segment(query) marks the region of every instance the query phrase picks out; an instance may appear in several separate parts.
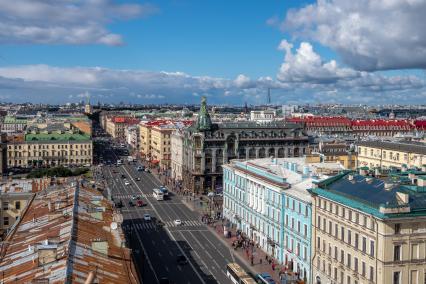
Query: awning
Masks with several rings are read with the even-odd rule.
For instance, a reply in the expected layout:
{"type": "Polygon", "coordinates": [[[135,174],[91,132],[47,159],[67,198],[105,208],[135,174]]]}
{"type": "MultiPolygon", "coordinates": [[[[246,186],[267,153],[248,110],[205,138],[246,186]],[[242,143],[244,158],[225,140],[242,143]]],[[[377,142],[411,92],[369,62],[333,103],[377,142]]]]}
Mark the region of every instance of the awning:
{"type": "Polygon", "coordinates": [[[156,164],[160,162],[159,160],[152,160],[151,163],[156,164]]]}

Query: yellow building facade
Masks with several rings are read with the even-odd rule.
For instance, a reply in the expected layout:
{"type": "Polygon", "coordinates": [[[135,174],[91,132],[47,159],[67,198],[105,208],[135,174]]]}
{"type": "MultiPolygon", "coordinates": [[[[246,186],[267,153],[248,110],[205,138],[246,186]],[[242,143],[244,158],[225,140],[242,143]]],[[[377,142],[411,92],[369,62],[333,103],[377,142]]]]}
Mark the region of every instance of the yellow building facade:
{"type": "Polygon", "coordinates": [[[425,195],[421,190],[426,184],[421,176],[407,186],[399,184],[390,184],[383,180],[364,175],[343,173],[339,176],[319,183],[317,187],[311,190],[312,196],[312,267],[314,283],[333,283],[356,284],[382,283],[397,284],[423,284],[426,280],[426,216],[424,212],[426,208],[425,195]]]}
{"type": "Polygon", "coordinates": [[[395,142],[373,141],[364,141],[357,144],[357,163],[358,167],[367,166],[371,168],[377,167],[386,168],[394,167],[401,168],[405,166],[409,168],[415,167],[420,168],[426,163],[426,145],[422,143],[407,143],[395,142]]]}

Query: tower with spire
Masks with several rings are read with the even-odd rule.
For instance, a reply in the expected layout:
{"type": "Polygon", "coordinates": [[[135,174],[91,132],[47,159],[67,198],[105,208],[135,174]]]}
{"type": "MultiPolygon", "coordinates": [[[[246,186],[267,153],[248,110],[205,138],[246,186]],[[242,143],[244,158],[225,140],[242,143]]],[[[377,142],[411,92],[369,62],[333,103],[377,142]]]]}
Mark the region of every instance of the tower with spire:
{"type": "Polygon", "coordinates": [[[90,96],[88,95],[87,94],[85,107],[84,109],[84,113],[87,114],[92,114],[92,107],[90,103],[90,96]]]}
{"type": "Polygon", "coordinates": [[[212,124],[209,112],[208,113],[206,102],[206,97],[203,96],[201,100],[201,104],[199,112],[197,118],[196,125],[196,129],[201,132],[206,131],[208,131],[212,129],[212,124]]]}

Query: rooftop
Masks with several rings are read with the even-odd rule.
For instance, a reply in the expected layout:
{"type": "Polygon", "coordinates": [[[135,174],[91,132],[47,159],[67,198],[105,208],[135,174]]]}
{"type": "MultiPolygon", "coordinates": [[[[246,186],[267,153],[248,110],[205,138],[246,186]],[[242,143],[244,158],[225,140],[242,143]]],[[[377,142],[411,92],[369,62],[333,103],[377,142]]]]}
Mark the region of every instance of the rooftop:
{"type": "Polygon", "coordinates": [[[96,190],[82,187],[75,184],[70,184],[47,189],[38,193],[30,204],[26,212],[15,228],[7,237],[0,252],[0,271],[3,283],[31,283],[41,281],[52,283],[82,283],[88,278],[89,274],[94,274],[96,283],[138,283],[135,273],[129,250],[123,247],[124,237],[119,225],[121,215],[116,214],[110,202],[105,199],[96,190]]]}
{"type": "MultiPolygon", "coordinates": [[[[421,183],[420,185],[416,183],[415,179],[422,181],[422,177],[413,178],[414,174],[409,178],[403,175],[395,175],[378,178],[370,175],[360,174],[348,171],[318,183],[317,187],[312,188],[311,192],[346,205],[363,211],[381,218],[402,217],[416,215],[426,216],[426,187],[421,183]]],[[[366,169],[360,168],[361,171],[366,169]]]]}
{"type": "Polygon", "coordinates": [[[408,152],[421,154],[426,155],[426,145],[425,143],[407,142],[401,142],[379,141],[359,141],[361,142],[357,142],[357,146],[363,146],[375,148],[379,148],[387,150],[391,150],[404,152],[408,152]]]}
{"type": "Polygon", "coordinates": [[[275,159],[267,158],[244,161],[237,160],[232,162],[235,168],[243,170],[248,174],[256,175],[259,179],[279,185],[280,183],[287,185],[283,187],[287,193],[297,197],[307,202],[310,202],[310,196],[307,190],[312,187],[312,182],[325,179],[337,174],[340,171],[344,170],[344,167],[339,163],[332,162],[328,163],[308,163],[305,158],[279,158],[275,159]]]}

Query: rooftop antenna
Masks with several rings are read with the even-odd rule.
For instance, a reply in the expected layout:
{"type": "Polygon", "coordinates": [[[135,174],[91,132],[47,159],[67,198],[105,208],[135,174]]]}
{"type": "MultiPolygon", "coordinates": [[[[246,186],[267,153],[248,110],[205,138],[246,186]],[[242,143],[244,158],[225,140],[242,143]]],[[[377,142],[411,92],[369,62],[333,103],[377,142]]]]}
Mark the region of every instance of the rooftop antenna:
{"type": "Polygon", "coordinates": [[[267,104],[270,105],[271,103],[271,97],[270,88],[268,88],[267,99],[267,104]]]}

